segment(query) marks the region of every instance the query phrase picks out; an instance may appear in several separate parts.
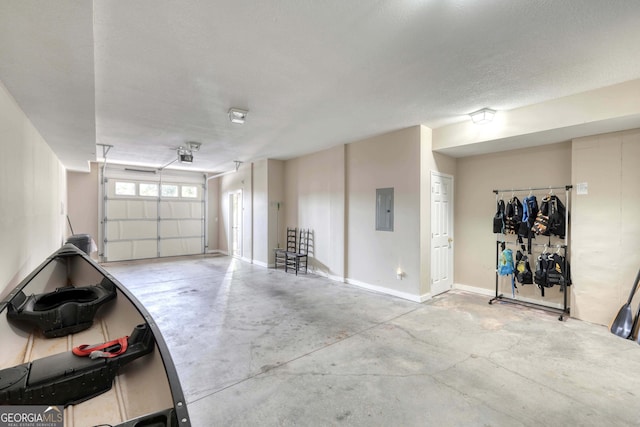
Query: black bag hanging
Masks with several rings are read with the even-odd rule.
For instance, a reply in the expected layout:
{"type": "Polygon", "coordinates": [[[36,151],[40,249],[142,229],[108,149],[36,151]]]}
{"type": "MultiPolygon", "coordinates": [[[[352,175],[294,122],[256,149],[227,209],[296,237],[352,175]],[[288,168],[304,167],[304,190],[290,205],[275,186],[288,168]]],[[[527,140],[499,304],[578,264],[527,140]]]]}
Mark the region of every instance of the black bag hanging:
{"type": "Polygon", "coordinates": [[[517,197],[513,196],[506,206],[505,221],[505,234],[517,234],[522,220],[522,216],[523,208],[521,203],[517,197]]]}
{"type": "Polygon", "coordinates": [[[547,264],[546,268],[547,274],[546,287],[552,287],[556,285],[560,285],[561,286],[565,284],[565,280],[563,271],[564,259],[558,254],[552,254],[547,257],[547,264]]]}
{"type": "Polygon", "coordinates": [[[516,278],[520,284],[533,284],[533,274],[529,262],[527,255],[522,252],[523,251],[518,250],[516,256],[516,278]]]}
{"type": "Polygon", "coordinates": [[[558,253],[549,255],[547,269],[547,287],[551,287],[555,285],[566,286],[571,286],[570,266],[566,258],[558,253]]]}
{"type": "Polygon", "coordinates": [[[493,219],[493,233],[504,233],[504,229],[505,203],[501,198],[497,203],[497,210],[495,215],[493,219]]]}
{"type": "Polygon", "coordinates": [[[536,238],[532,229],[539,210],[536,197],[531,192],[530,195],[523,199],[523,217],[519,229],[518,235],[527,238],[527,250],[528,254],[532,255],[532,238],[536,238]]]}
{"type": "Polygon", "coordinates": [[[517,236],[528,238],[529,236],[530,228],[527,221],[521,221],[519,225],[517,234],[519,235],[517,236]]]}
{"type": "Polygon", "coordinates": [[[533,273],[530,266],[529,260],[525,252],[525,247],[521,236],[518,236],[517,241],[521,246],[521,250],[518,250],[516,256],[515,272],[516,278],[520,284],[533,284],[533,273]]]}
{"type": "Polygon", "coordinates": [[[535,195],[531,194],[524,199],[523,200],[523,222],[527,223],[529,230],[533,225],[539,210],[537,200],[535,195]]]}
{"type": "Polygon", "coordinates": [[[566,226],[565,219],[565,215],[566,211],[565,207],[561,201],[556,195],[551,195],[549,202],[549,208],[548,231],[550,233],[560,237],[564,239],[566,226]]]}
{"type": "Polygon", "coordinates": [[[548,225],[549,221],[549,203],[551,199],[551,195],[546,195],[543,199],[531,230],[536,234],[541,235],[549,235],[548,225]]]}
{"type": "Polygon", "coordinates": [[[536,263],[536,269],[534,273],[534,282],[538,287],[541,291],[541,296],[544,297],[544,288],[547,287],[547,279],[548,257],[548,253],[543,253],[538,256],[536,263]]]}

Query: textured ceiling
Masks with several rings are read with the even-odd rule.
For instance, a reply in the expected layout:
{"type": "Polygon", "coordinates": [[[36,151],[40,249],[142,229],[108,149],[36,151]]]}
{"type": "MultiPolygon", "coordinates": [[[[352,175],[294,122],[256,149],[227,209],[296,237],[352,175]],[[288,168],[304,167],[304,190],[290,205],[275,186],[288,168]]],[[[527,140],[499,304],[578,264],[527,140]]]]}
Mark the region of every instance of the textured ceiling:
{"type": "Polygon", "coordinates": [[[0,0],[0,79],[68,168],[82,170],[103,151],[95,143],[113,145],[108,160],[161,167],[176,158],[175,148],[190,140],[203,143],[190,168],[216,172],[233,169],[233,160],[249,161],[266,158],[286,159],[419,123],[434,128],[468,119],[467,113],[486,106],[506,110],[639,78],[640,2],[636,0],[515,1],[511,0],[348,0],[180,1],[176,0],[20,1],[0,0]],[[231,106],[250,110],[245,126],[230,124],[226,113],[231,106]]]}

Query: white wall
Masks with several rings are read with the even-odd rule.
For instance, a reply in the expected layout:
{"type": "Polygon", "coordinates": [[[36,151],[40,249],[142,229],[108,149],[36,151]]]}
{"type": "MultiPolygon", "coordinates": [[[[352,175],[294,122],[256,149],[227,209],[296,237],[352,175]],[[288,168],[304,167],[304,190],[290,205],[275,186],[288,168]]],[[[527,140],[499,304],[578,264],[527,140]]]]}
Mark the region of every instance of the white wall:
{"type": "Polygon", "coordinates": [[[66,222],[66,172],[58,159],[0,81],[0,292],[14,286],[64,242],[66,222]]]}
{"type": "Polygon", "coordinates": [[[420,156],[420,126],[415,126],[346,145],[347,254],[346,276],[350,282],[414,300],[420,299],[420,179],[421,175],[420,156]],[[394,187],[394,228],[392,232],[375,230],[376,201],[376,189],[394,187]],[[396,275],[398,267],[405,273],[403,279],[399,280],[396,275]]]}
{"type": "Polygon", "coordinates": [[[616,130],[638,128],[640,124],[640,79],[618,84],[514,109],[498,111],[492,123],[479,126],[468,120],[439,128],[434,130],[434,149],[443,152],[457,151],[458,153],[477,154],[535,146],[536,145],[570,140],[574,138],[609,132],[616,130]]]}
{"type": "Polygon", "coordinates": [[[273,266],[275,261],[273,249],[279,246],[284,248],[286,237],[285,239],[286,229],[284,211],[284,195],[285,187],[284,174],[285,162],[280,160],[275,160],[267,159],[268,201],[268,223],[269,229],[267,245],[269,266],[273,266]]]}
{"type": "MultiPolygon", "coordinates": [[[[575,287],[573,291],[574,303],[572,314],[578,318],[601,324],[609,324],[621,306],[627,299],[640,265],[640,129],[631,131],[592,136],[574,140],[572,148],[572,179],[574,183],[588,183],[588,194],[578,196],[574,188],[574,208],[572,214],[572,270],[575,287]]],[[[640,297],[636,297],[633,307],[634,311],[640,302],[640,297]]]]}
{"type": "MultiPolygon", "coordinates": [[[[492,219],[496,209],[495,195],[492,190],[497,189],[560,186],[571,183],[571,142],[562,143],[463,158],[458,159],[455,188],[455,270],[454,279],[456,284],[484,289],[488,292],[495,291],[496,250],[496,235],[492,233],[492,219]]],[[[543,301],[533,285],[521,287],[521,295],[540,300],[543,304],[559,303],[558,286],[547,292],[543,301]]],[[[539,204],[546,191],[534,192],[539,204]]],[[[516,193],[520,200],[529,193],[516,193]]],[[[510,285],[504,282],[504,290],[510,292],[510,285]]],[[[505,202],[512,196],[508,191],[504,196],[505,202]]],[[[556,190],[560,195],[564,199],[564,191],[556,190]]],[[[510,246],[515,253],[518,248],[510,246]]],[[[546,239],[541,237],[538,242],[546,239]]]]}
{"type": "MultiPolygon", "coordinates": [[[[344,280],[345,234],[345,150],[343,145],[309,155],[286,161],[284,170],[285,196],[281,212],[284,211],[284,222],[280,233],[285,233],[287,227],[297,227],[313,231],[313,244],[309,264],[312,270],[338,280],[344,280]]],[[[285,244],[283,234],[281,243],[285,244]]]]}
{"type": "Polygon", "coordinates": [[[269,262],[269,258],[271,251],[268,245],[269,225],[269,220],[268,169],[266,160],[263,160],[252,163],[253,172],[252,179],[252,210],[253,232],[251,242],[253,247],[252,258],[252,262],[262,266],[267,267],[269,262]]]}
{"type": "MultiPolygon", "coordinates": [[[[81,172],[67,171],[67,194],[68,214],[74,234],[89,234],[98,244],[98,208],[99,204],[98,189],[98,171],[99,165],[93,161],[90,165],[90,172],[81,172]]],[[[67,227],[67,233],[71,235],[71,230],[67,227]]]]}
{"type": "Polygon", "coordinates": [[[314,250],[310,263],[317,272],[339,280],[417,301],[428,297],[430,272],[430,171],[439,171],[452,175],[456,174],[456,160],[431,151],[431,130],[423,126],[415,126],[287,161],[285,163],[285,193],[284,202],[285,222],[281,230],[282,243],[287,226],[314,229],[314,250]],[[375,200],[376,188],[393,187],[395,200],[395,223],[393,232],[375,231],[375,200]],[[396,273],[399,267],[404,273],[403,279],[398,281],[396,273]]]}

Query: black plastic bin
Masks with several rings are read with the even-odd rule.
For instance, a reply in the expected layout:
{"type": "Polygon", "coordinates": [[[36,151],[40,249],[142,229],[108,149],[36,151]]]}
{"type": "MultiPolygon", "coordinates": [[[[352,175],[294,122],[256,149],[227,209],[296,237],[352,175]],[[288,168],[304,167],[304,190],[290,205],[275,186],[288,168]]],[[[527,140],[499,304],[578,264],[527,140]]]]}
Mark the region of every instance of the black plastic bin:
{"type": "Polygon", "coordinates": [[[71,243],[84,252],[88,255],[91,253],[92,239],[90,235],[86,234],[75,234],[70,236],[66,242],[67,243],[71,243]]]}

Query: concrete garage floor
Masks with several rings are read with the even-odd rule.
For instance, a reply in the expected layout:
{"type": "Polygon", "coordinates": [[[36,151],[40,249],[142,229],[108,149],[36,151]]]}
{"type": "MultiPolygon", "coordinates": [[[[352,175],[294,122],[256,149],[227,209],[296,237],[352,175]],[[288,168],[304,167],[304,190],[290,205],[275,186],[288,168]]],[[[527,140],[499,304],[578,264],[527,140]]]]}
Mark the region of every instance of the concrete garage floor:
{"type": "Polygon", "coordinates": [[[293,275],[220,256],[200,256],[149,261],[108,264],[104,267],[132,291],[155,317],[171,350],[187,400],[194,427],[225,426],[566,426],[609,426],[640,425],[640,345],[611,335],[606,328],[571,319],[561,323],[554,314],[509,304],[487,305],[488,297],[453,291],[421,304],[370,292],[313,275],[293,275]]]}

